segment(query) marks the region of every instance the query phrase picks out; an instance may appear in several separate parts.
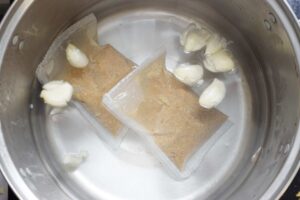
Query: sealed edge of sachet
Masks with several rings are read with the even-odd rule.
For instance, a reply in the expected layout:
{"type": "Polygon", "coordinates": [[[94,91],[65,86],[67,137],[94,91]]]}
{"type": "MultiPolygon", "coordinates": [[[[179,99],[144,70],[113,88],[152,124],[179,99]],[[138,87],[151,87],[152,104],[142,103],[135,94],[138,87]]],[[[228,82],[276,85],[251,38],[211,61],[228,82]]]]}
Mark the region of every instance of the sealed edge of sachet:
{"type": "Polygon", "coordinates": [[[184,171],[180,172],[172,162],[173,166],[169,166],[175,169],[172,170],[174,171],[178,171],[175,175],[179,173],[181,178],[187,178],[198,169],[207,154],[218,142],[219,141],[221,141],[221,137],[227,132],[229,131],[229,130],[233,125],[232,121],[229,120],[231,119],[227,119],[224,123],[220,125],[217,129],[204,144],[193,153],[191,155],[185,165],[184,171]]]}
{"type": "Polygon", "coordinates": [[[189,178],[199,167],[207,154],[217,143],[221,138],[233,125],[233,123],[229,120],[227,120],[214,132],[211,137],[195,151],[189,156],[185,162],[185,166],[183,170],[179,170],[169,157],[165,155],[163,151],[156,145],[154,141],[146,141],[150,146],[155,154],[159,157],[160,160],[162,165],[167,169],[167,173],[171,176],[176,180],[183,180],[189,178]]]}
{"type": "Polygon", "coordinates": [[[38,79],[40,83],[44,84],[50,81],[48,76],[53,72],[55,66],[51,66],[50,63],[52,59],[54,53],[58,51],[61,46],[67,41],[69,37],[84,26],[87,26],[92,23],[96,23],[97,25],[97,20],[94,14],[90,14],[88,15],[69,27],[63,32],[59,34],[57,38],[55,38],[55,39],[48,50],[42,61],[39,65],[36,71],[36,76],[38,79]],[[50,69],[45,69],[47,68],[52,68],[50,69]]]}
{"type": "MultiPolygon", "coordinates": [[[[133,119],[125,114],[119,110],[119,106],[116,106],[118,98],[122,98],[127,95],[135,95],[137,94],[128,94],[120,92],[124,90],[127,86],[134,78],[138,74],[153,62],[153,61],[166,54],[165,49],[161,49],[155,53],[155,55],[148,59],[140,66],[133,71],[124,78],[114,87],[107,93],[103,97],[103,103],[110,112],[118,119],[125,124],[131,129],[134,130],[136,134],[140,135],[143,140],[153,153],[161,163],[166,172],[176,180],[182,180],[188,178],[191,174],[195,172],[209,151],[219,140],[222,136],[224,134],[231,128],[233,124],[228,118],[224,123],[219,126],[209,139],[205,142],[195,151],[191,153],[188,157],[183,170],[179,170],[174,163],[159,147],[154,141],[151,135],[145,128],[133,119]]],[[[137,96],[133,98],[143,98],[141,97],[137,96]]]]}
{"type": "Polygon", "coordinates": [[[113,150],[117,150],[119,147],[119,145],[122,141],[126,135],[129,130],[126,126],[123,126],[119,132],[119,133],[117,137],[111,136],[111,135],[101,123],[98,119],[96,119],[94,115],[82,104],[76,101],[71,101],[70,104],[70,106],[74,107],[92,127],[93,127],[96,132],[100,133],[100,137],[101,137],[103,141],[110,145],[113,150]]]}
{"type": "MultiPolygon", "coordinates": [[[[75,33],[84,27],[88,27],[94,23],[96,28],[97,24],[97,20],[94,14],[90,14],[88,15],[69,27],[64,31],[57,36],[54,40],[36,71],[36,76],[40,83],[44,84],[50,81],[56,75],[52,75],[59,70],[64,70],[57,68],[60,66],[55,66],[51,64],[53,57],[57,51],[59,51],[69,38],[75,33]]],[[[110,134],[108,130],[102,126],[100,121],[96,119],[96,117],[81,103],[75,100],[71,100],[68,106],[73,108],[77,110],[83,117],[93,128],[98,136],[113,150],[117,149],[128,130],[125,126],[119,131],[118,136],[114,136],[110,134]]],[[[101,103],[101,99],[99,99],[99,103],[101,103]]],[[[95,27],[95,33],[97,31],[95,27]]]]}

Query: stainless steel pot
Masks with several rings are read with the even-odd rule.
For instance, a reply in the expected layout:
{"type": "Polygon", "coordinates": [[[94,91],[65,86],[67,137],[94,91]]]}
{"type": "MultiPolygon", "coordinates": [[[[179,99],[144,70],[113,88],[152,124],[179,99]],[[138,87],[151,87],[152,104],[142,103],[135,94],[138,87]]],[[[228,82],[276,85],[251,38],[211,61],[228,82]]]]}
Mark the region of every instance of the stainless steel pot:
{"type": "MultiPolygon", "coordinates": [[[[195,181],[194,190],[181,193],[169,187],[165,197],[159,196],[152,196],[151,189],[149,194],[145,190],[137,199],[170,199],[235,199],[277,199],[282,195],[299,168],[300,148],[299,118],[300,112],[300,82],[299,78],[300,56],[300,31],[299,26],[286,1],[282,0],[232,0],[228,1],[214,0],[153,0],[149,1],[131,0],[63,0],[17,0],[6,16],[0,30],[0,58],[1,62],[0,81],[0,114],[1,118],[0,153],[1,169],[12,187],[21,199],[27,200],[42,199],[46,200],[61,199],[122,199],[122,195],[108,193],[104,187],[114,182],[105,182],[102,189],[83,179],[75,179],[80,173],[67,176],[59,171],[58,164],[53,161],[51,149],[47,147],[48,136],[37,94],[39,87],[35,80],[35,70],[56,35],[73,22],[88,13],[93,12],[102,20],[123,19],[115,16],[130,16],[134,9],[135,17],[144,16],[143,13],[153,14],[155,10],[174,15],[203,19],[234,40],[237,45],[235,51],[241,63],[248,91],[243,93],[243,104],[230,110],[238,109],[241,127],[238,131],[243,133],[227,138],[235,147],[223,158],[223,151],[215,151],[205,172],[212,181],[206,184],[195,181]],[[221,170],[217,166],[224,164],[230,166],[221,170]],[[81,184],[77,184],[76,180],[81,180],[81,184]]],[[[132,184],[132,191],[143,191],[143,182],[132,184]]],[[[168,183],[158,182],[163,189],[168,183]]],[[[120,180],[124,178],[116,176],[113,180],[120,180]]],[[[106,39],[111,34],[106,31],[106,39]]],[[[123,22],[131,19],[125,17],[123,22]]],[[[147,177],[143,177],[145,182],[147,181],[147,177]]],[[[98,180],[107,178],[103,176],[98,180]]]]}

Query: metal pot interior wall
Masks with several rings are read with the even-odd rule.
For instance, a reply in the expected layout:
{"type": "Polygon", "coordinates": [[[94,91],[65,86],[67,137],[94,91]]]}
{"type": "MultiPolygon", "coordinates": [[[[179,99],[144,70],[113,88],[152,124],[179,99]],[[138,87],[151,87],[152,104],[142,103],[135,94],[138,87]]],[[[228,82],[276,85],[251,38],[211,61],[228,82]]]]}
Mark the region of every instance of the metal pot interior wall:
{"type": "Polygon", "coordinates": [[[41,159],[40,155],[48,155],[50,159],[51,152],[47,152],[46,143],[39,143],[45,135],[42,123],[37,123],[43,117],[36,115],[31,119],[30,112],[30,104],[38,89],[35,80],[35,70],[55,36],[66,27],[89,12],[94,12],[100,20],[115,14],[138,9],[166,10],[178,14],[191,16],[205,20],[219,31],[236,41],[236,51],[241,62],[250,94],[246,99],[250,115],[244,128],[246,132],[239,145],[243,147],[234,159],[235,166],[227,174],[227,178],[221,181],[218,186],[201,197],[211,199],[258,199],[262,197],[274,200],[282,191],[299,165],[299,135],[298,131],[300,94],[299,93],[299,43],[298,38],[299,30],[283,1],[238,0],[228,1],[210,0],[166,1],[133,1],[106,0],[100,1],[45,0],[35,1],[25,0],[16,2],[6,19],[0,32],[2,36],[0,43],[2,48],[0,55],[2,63],[0,77],[0,109],[2,134],[0,139],[1,145],[1,167],[10,183],[22,199],[63,199],[80,198],[85,200],[88,196],[83,188],[77,188],[73,183],[59,176],[55,168],[55,163],[46,163],[50,160],[41,159]]]}

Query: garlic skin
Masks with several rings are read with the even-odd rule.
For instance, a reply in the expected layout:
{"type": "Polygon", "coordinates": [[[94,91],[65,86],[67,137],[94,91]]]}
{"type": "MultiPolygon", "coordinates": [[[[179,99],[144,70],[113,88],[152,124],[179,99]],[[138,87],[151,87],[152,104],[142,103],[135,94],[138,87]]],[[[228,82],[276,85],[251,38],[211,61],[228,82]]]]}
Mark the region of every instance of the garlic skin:
{"type": "Polygon", "coordinates": [[[66,49],[66,55],[67,59],[71,66],[75,67],[76,68],[85,68],[89,64],[89,60],[85,53],[83,52],[78,48],[74,45],[69,43],[66,49]]]}
{"type": "Polygon", "coordinates": [[[204,72],[203,67],[200,65],[181,64],[174,70],[174,74],[176,78],[185,84],[192,86],[192,85],[196,84],[202,80],[204,72]]]}
{"type": "Polygon", "coordinates": [[[207,43],[205,53],[207,55],[213,54],[221,50],[226,48],[227,44],[227,40],[224,38],[223,38],[217,34],[214,34],[214,35],[210,37],[207,43]]]}
{"type": "Polygon", "coordinates": [[[223,100],[226,94],[226,88],[224,83],[218,79],[214,79],[212,83],[207,87],[201,95],[199,99],[199,104],[203,107],[209,109],[213,108],[220,104],[223,100]]]}
{"type": "Polygon", "coordinates": [[[67,103],[71,100],[73,93],[73,89],[72,85],[67,82],[61,81],[51,81],[43,86],[43,89],[40,95],[41,98],[43,98],[45,103],[50,105],[54,107],[62,107],[67,106],[67,103]]]}
{"type": "Polygon", "coordinates": [[[193,24],[194,25],[190,25],[186,31],[183,34],[180,39],[181,46],[182,45],[184,48],[184,52],[188,53],[193,52],[200,50],[207,44],[207,40],[209,39],[211,35],[209,31],[205,29],[200,27],[193,24]]]}
{"type": "Polygon", "coordinates": [[[207,55],[204,61],[204,67],[211,72],[217,73],[220,72],[228,72],[234,70],[235,66],[235,63],[230,52],[231,51],[225,50],[227,49],[223,49],[213,54],[207,55]]]}

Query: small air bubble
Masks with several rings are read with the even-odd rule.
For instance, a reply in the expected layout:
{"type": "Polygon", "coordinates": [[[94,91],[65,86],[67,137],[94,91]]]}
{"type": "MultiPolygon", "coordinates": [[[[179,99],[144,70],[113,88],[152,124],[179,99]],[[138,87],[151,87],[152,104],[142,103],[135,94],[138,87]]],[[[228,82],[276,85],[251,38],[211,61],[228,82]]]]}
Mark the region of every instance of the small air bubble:
{"type": "Polygon", "coordinates": [[[23,168],[20,168],[19,171],[22,176],[26,177],[27,175],[27,174],[23,168]]]}
{"type": "Polygon", "coordinates": [[[50,116],[55,116],[59,114],[62,114],[63,111],[62,108],[55,108],[50,111],[50,116]]]}
{"type": "Polygon", "coordinates": [[[284,146],[282,144],[279,149],[279,153],[282,153],[284,149],[284,146]]]}
{"type": "Polygon", "coordinates": [[[290,144],[288,144],[285,146],[284,153],[285,154],[287,154],[290,150],[290,144]]]}
{"type": "Polygon", "coordinates": [[[51,75],[53,71],[54,67],[55,64],[53,60],[52,59],[49,63],[47,69],[46,67],[46,71],[47,75],[51,75]]]}
{"type": "Polygon", "coordinates": [[[269,15],[269,19],[273,24],[277,23],[277,20],[274,14],[270,12],[269,15]]]}
{"type": "Polygon", "coordinates": [[[272,30],[272,26],[270,22],[268,20],[264,20],[264,24],[266,29],[270,31],[272,30]]]}
{"type": "Polygon", "coordinates": [[[127,94],[128,93],[125,92],[121,93],[115,97],[114,96],[114,100],[120,100],[124,99],[127,95],[127,94]]]}
{"type": "Polygon", "coordinates": [[[34,109],[34,105],[32,104],[30,104],[29,108],[32,109],[34,109]]]}
{"type": "Polygon", "coordinates": [[[252,157],[251,160],[253,163],[257,161],[261,153],[262,149],[262,147],[259,147],[255,153],[252,157]]]}
{"type": "Polygon", "coordinates": [[[32,173],[30,169],[28,168],[25,169],[25,170],[28,175],[32,175],[32,173]]]}
{"type": "Polygon", "coordinates": [[[15,121],[11,121],[11,125],[16,126],[17,126],[17,123],[15,121]]]}
{"type": "Polygon", "coordinates": [[[19,36],[17,35],[15,35],[12,40],[12,43],[14,46],[18,44],[17,43],[19,42],[19,36]]]}
{"type": "Polygon", "coordinates": [[[19,45],[19,50],[22,50],[23,49],[25,44],[24,41],[21,41],[19,45]]]}

